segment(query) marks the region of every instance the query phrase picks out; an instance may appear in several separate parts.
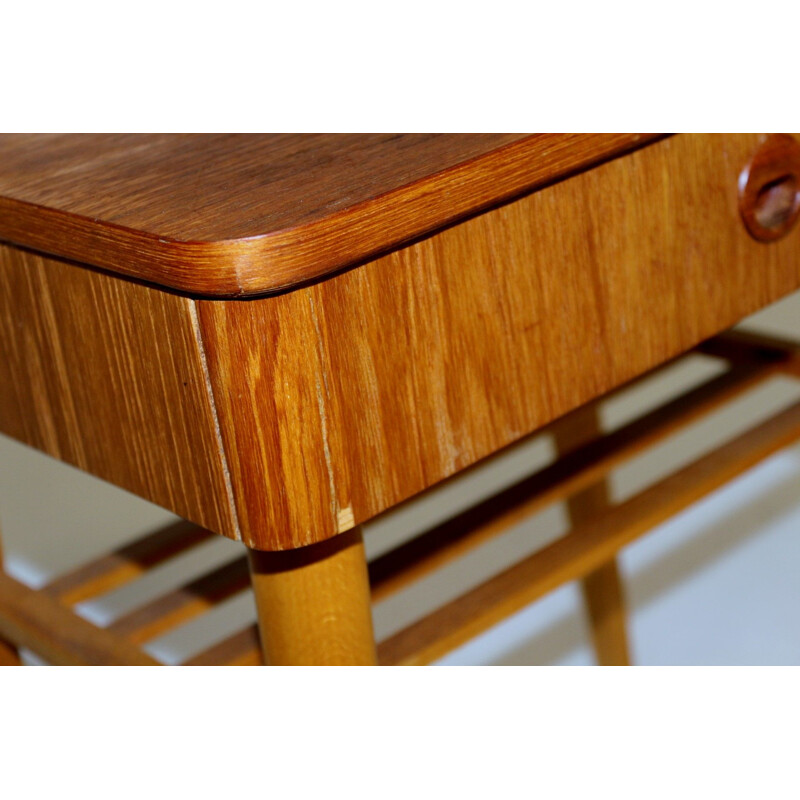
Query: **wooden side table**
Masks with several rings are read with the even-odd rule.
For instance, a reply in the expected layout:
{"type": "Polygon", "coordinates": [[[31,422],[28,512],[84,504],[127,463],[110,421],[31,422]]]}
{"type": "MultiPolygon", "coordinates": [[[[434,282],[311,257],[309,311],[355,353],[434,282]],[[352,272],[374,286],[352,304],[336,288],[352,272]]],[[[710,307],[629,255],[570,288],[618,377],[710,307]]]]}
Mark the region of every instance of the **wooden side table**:
{"type": "Polygon", "coordinates": [[[800,145],[790,135],[483,135],[3,135],[0,143],[0,431],[175,512],[188,520],[61,577],[39,592],[0,574],[0,660],[14,661],[14,643],[30,647],[54,663],[155,663],[140,644],[252,584],[261,633],[242,630],[191,663],[347,664],[426,663],[567,580],[582,579],[600,663],[627,663],[624,610],[614,554],[625,544],[800,435],[800,406],[794,407],[621,505],[611,505],[602,480],[613,466],[776,371],[800,376],[798,349],[791,343],[723,332],[740,319],[800,287],[800,145]],[[545,504],[564,499],[569,503],[573,532],[382,643],[374,643],[369,604],[477,545],[545,504]],[[555,438],[562,459],[522,482],[366,565],[359,525],[545,427],[555,438]],[[216,533],[244,543],[249,555],[100,629],[77,617],[69,607],[128,581],[216,533]],[[697,347],[731,365],[722,376],[609,435],[599,430],[594,401],[697,347]]]}

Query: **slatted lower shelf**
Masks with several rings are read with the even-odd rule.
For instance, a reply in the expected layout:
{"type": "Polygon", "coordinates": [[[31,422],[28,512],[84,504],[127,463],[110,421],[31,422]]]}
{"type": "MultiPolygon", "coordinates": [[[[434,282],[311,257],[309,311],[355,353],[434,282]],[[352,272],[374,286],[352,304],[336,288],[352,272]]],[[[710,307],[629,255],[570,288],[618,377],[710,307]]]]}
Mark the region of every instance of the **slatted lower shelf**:
{"type": "MultiPolygon", "coordinates": [[[[433,661],[562,584],[588,575],[632,541],[800,437],[800,402],[628,500],[576,526],[564,536],[377,645],[381,664],[421,664],[433,661]]],[[[728,371],[608,435],[601,435],[524,480],[373,560],[369,566],[373,600],[380,601],[504,532],[546,506],[566,499],[598,482],[614,468],[777,373],[800,378],[800,345],[768,337],[730,332],[701,344],[696,351],[728,361],[728,371]]],[[[59,577],[37,592],[0,573],[0,635],[32,650],[57,664],[157,664],[140,646],[201,615],[223,601],[250,589],[246,558],[242,556],[114,620],[107,628],[98,628],[75,614],[71,607],[134,581],[152,568],[212,538],[214,534],[187,523],[175,524],[59,577]]],[[[262,663],[256,625],[236,632],[185,662],[189,665],[254,665],[262,663]]],[[[576,422],[578,411],[539,431],[554,433],[576,422]]]]}

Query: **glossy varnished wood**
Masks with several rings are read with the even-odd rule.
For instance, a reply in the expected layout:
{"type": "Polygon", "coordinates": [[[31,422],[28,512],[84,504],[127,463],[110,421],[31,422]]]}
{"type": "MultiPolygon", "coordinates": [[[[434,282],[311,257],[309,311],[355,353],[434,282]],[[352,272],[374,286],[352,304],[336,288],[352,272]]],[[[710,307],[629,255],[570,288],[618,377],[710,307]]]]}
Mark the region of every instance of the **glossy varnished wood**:
{"type": "Polygon", "coordinates": [[[753,237],[764,242],[776,241],[786,235],[793,227],[800,216],[800,143],[793,136],[786,134],[774,134],[763,141],[741,174],[739,182],[739,206],[744,224],[753,237]]]}
{"type": "Polygon", "coordinates": [[[17,248],[0,245],[0,431],[209,528],[235,538],[236,531],[215,419],[209,396],[191,300],[17,248]]]}
{"type": "Polygon", "coordinates": [[[214,295],[254,294],[294,285],[367,258],[468,215],[653,140],[652,134],[380,134],[248,135],[8,134],[0,136],[0,239],[186,291],[214,295]]]}
{"type": "MultiPolygon", "coordinates": [[[[747,235],[739,213],[737,180],[765,140],[758,135],[684,136],[664,139],[613,160],[645,139],[514,137],[502,139],[413,138],[349,140],[298,151],[297,138],[276,138],[287,158],[264,177],[257,147],[222,165],[206,154],[202,170],[192,139],[160,139],[175,161],[112,137],[88,159],[66,138],[48,140],[55,150],[26,151],[29,139],[6,164],[28,164],[12,181],[20,193],[0,201],[0,236],[68,256],[168,286],[221,295],[256,293],[291,285],[294,291],[248,300],[193,299],[11,246],[0,248],[0,382],[0,426],[8,433],[261,551],[249,555],[264,648],[271,663],[373,663],[367,568],[358,524],[661,363],[800,285],[797,233],[766,244],[747,235]]],[[[601,589],[619,582],[608,566],[618,548],[800,434],[800,409],[795,407],[609,512],[602,498],[571,534],[382,644],[382,661],[411,663],[429,660],[565,580],[595,576],[601,589]]],[[[138,573],[140,563],[120,564],[112,555],[39,594],[0,574],[0,633],[62,663],[153,663],[133,646],[192,617],[247,586],[242,561],[235,562],[137,609],[99,633],[52,597],[97,590],[138,573]]],[[[217,646],[231,662],[252,663],[253,632],[248,630],[217,646]]],[[[622,612],[618,599],[597,613],[597,631],[622,612]]],[[[732,387],[746,384],[752,364],[747,360],[733,372],[732,387]]],[[[784,212],[769,200],[767,222],[784,212]]],[[[586,491],[598,476],[575,481],[586,491]]],[[[615,457],[599,454],[604,469],[615,457]]]]}
{"type": "Polygon", "coordinates": [[[751,135],[685,135],[668,138],[458,225],[363,266],[284,295],[239,302],[197,301],[198,313],[243,540],[256,549],[282,549],[300,546],[332,536],[393,506],[597,396],[666,361],[800,286],[797,232],[769,245],[754,241],[745,230],[738,212],[738,177],[763,137],[751,135]]]}

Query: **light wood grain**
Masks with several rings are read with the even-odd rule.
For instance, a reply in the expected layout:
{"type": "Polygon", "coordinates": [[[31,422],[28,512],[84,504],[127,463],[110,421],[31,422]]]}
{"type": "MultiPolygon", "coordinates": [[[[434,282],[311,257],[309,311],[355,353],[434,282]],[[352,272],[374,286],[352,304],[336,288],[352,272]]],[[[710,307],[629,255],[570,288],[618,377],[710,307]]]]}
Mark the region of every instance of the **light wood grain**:
{"type": "Polygon", "coordinates": [[[252,135],[8,134],[0,136],[0,238],[181,290],[212,295],[252,294],[294,285],[370,257],[482,209],[654,140],[653,134],[376,134],[252,135]]]}
{"type": "MultiPolygon", "coordinates": [[[[598,664],[602,666],[627,666],[630,662],[626,630],[624,594],[615,556],[581,578],[581,588],[588,615],[592,640],[598,664]]],[[[557,450],[562,457],[588,447],[602,437],[602,432],[597,405],[593,404],[583,407],[569,416],[569,425],[554,425],[554,437],[557,450]]],[[[573,528],[592,522],[607,512],[611,505],[607,476],[569,496],[567,500],[567,512],[573,528]]]]}
{"type": "Polygon", "coordinates": [[[583,577],[609,561],[617,551],[644,533],[726,483],[778,450],[800,438],[800,404],[797,404],[616,507],[603,516],[585,523],[567,535],[378,645],[379,661],[383,664],[422,664],[431,662],[562,584],[583,577]]]}
{"type": "Polygon", "coordinates": [[[0,421],[0,431],[213,530],[236,538],[236,529],[218,437],[194,322],[192,300],[8,246],[0,246],[0,421]]]}
{"type": "Polygon", "coordinates": [[[90,666],[155,666],[158,662],[123,639],[89,623],[41,591],[36,591],[0,572],[0,634],[39,655],[53,665],[90,666]]]}
{"type": "Polygon", "coordinates": [[[273,553],[250,551],[251,578],[258,611],[260,635],[265,663],[269,665],[372,665],[376,659],[366,561],[360,528],[355,528],[328,541],[293,551],[273,553]]]}
{"type": "Polygon", "coordinates": [[[685,135],[668,138],[458,225],[359,268],[284,295],[241,302],[198,301],[198,311],[243,540],[257,549],[288,549],[318,541],[368,519],[473,464],[567,412],[666,361],[800,286],[800,240],[796,231],[769,246],[753,240],[742,226],[737,203],[737,179],[762,137],[748,135],[685,135]]]}

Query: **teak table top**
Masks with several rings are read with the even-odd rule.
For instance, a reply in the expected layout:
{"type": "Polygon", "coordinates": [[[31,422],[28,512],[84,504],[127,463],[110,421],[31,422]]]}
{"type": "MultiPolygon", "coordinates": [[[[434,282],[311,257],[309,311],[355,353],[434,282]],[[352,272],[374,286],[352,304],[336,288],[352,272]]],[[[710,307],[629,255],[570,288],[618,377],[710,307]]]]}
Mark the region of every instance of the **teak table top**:
{"type": "Polygon", "coordinates": [[[175,289],[207,296],[238,296],[270,292],[300,284],[374,256],[482,210],[657,139],[652,134],[259,134],[7,134],[0,136],[0,239],[175,289]]]}

